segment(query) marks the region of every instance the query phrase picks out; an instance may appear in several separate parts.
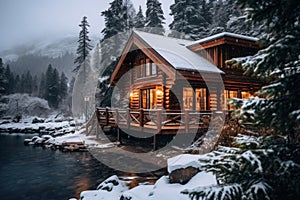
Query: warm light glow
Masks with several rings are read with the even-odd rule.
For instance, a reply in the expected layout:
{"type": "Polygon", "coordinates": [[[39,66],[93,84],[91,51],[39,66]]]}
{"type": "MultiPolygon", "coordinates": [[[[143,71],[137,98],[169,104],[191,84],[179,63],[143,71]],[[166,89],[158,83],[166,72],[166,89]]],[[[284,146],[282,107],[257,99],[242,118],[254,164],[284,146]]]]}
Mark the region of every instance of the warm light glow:
{"type": "Polygon", "coordinates": [[[88,102],[89,100],[89,96],[85,96],[84,99],[85,102],[88,102]]]}
{"type": "Polygon", "coordinates": [[[132,97],[134,96],[134,93],[132,92],[130,92],[129,96],[132,97]]]}
{"type": "Polygon", "coordinates": [[[157,90],[156,93],[157,96],[162,96],[163,95],[163,91],[159,90],[157,90]]]}

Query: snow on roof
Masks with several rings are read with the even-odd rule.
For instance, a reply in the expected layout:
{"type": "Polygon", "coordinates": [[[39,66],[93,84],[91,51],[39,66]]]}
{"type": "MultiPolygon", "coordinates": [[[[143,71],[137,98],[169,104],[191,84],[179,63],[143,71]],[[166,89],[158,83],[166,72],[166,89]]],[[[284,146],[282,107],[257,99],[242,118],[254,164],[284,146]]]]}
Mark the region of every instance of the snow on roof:
{"type": "Polygon", "coordinates": [[[176,69],[179,70],[197,71],[201,72],[220,73],[224,73],[209,61],[190,50],[185,46],[192,41],[173,38],[168,37],[149,33],[138,31],[134,31],[138,36],[142,38],[145,42],[159,54],[169,63],[176,69]]]}
{"type": "Polygon", "coordinates": [[[232,33],[228,32],[221,32],[223,33],[216,34],[199,40],[191,42],[188,44],[187,45],[187,46],[191,46],[199,44],[216,39],[217,39],[221,37],[228,36],[228,37],[232,37],[240,39],[248,40],[256,42],[257,40],[258,42],[258,38],[254,37],[246,36],[239,34],[232,33]]]}

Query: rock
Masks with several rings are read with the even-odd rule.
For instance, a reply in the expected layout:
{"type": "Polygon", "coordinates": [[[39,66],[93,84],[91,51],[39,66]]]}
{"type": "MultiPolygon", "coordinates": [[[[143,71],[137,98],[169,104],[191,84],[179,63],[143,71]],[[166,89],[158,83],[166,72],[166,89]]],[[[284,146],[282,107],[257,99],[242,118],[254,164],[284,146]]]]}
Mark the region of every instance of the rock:
{"type": "Polygon", "coordinates": [[[32,120],[32,124],[40,123],[44,123],[46,121],[43,119],[35,118],[32,120]]]}
{"type": "Polygon", "coordinates": [[[4,124],[8,124],[12,122],[9,121],[2,121],[0,124],[0,125],[4,124]]]}
{"type": "Polygon", "coordinates": [[[186,167],[188,168],[183,168],[172,171],[169,175],[169,179],[170,183],[176,183],[185,184],[194,176],[199,172],[199,169],[192,167],[186,167]]]}

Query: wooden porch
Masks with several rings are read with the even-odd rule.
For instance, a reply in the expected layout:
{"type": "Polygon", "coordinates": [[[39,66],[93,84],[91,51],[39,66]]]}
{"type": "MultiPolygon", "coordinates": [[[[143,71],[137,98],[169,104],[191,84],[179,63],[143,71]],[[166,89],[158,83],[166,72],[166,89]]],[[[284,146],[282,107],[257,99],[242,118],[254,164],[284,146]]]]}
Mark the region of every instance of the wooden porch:
{"type": "Polygon", "coordinates": [[[212,116],[216,116],[216,114],[222,115],[224,112],[208,111],[203,111],[187,110],[183,111],[154,109],[142,109],[136,110],[128,109],[96,108],[95,114],[87,124],[86,127],[86,134],[89,135],[96,126],[97,138],[99,131],[99,125],[103,130],[108,126],[112,127],[116,127],[118,131],[117,135],[117,140],[120,141],[120,129],[126,132],[133,132],[142,133],[138,136],[143,137],[154,137],[154,148],[156,148],[156,136],[159,134],[163,135],[166,134],[187,134],[191,133],[196,134],[205,133],[209,126],[212,116]]]}

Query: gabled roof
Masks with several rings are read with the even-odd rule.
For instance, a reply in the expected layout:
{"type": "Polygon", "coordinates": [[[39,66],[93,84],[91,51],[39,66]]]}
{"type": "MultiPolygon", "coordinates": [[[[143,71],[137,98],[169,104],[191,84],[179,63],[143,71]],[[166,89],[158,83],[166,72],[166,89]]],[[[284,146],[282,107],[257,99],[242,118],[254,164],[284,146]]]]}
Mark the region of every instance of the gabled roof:
{"type": "Polygon", "coordinates": [[[187,48],[187,45],[191,43],[191,41],[187,40],[178,39],[164,36],[148,33],[134,30],[132,34],[135,34],[142,40],[146,43],[172,66],[177,70],[195,71],[213,73],[223,73],[222,71],[210,62],[187,48]]]}
{"type": "Polygon", "coordinates": [[[199,44],[203,43],[217,39],[224,37],[230,37],[240,39],[246,40],[254,42],[257,42],[258,40],[258,38],[247,36],[243,36],[245,35],[238,34],[227,32],[221,32],[223,33],[216,34],[199,40],[190,42],[190,43],[186,45],[188,47],[199,44]]]}

